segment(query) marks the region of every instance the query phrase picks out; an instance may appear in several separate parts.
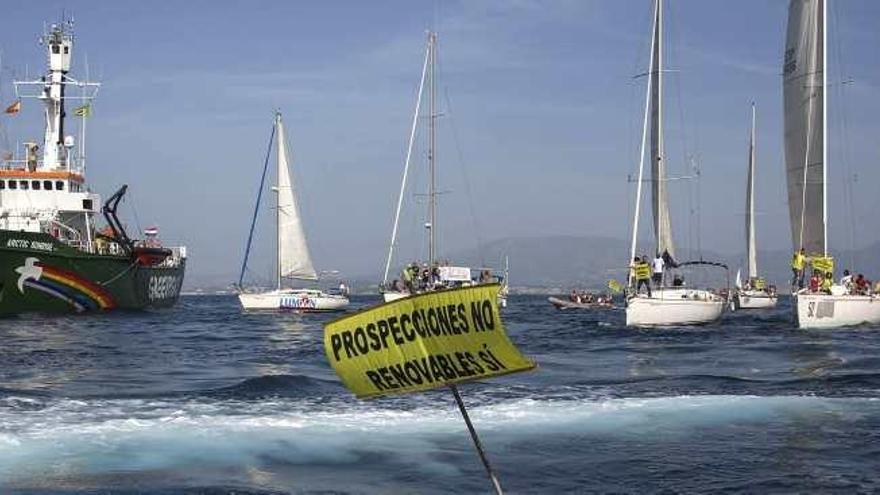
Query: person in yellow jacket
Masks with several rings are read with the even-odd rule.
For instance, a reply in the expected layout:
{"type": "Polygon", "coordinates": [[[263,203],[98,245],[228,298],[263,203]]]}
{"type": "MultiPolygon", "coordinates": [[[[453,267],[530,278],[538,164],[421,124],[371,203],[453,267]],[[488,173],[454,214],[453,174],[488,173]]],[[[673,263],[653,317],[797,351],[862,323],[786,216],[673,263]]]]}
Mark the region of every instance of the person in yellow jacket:
{"type": "Polygon", "coordinates": [[[828,294],[831,294],[831,290],[833,283],[833,272],[826,272],[823,277],[821,287],[822,291],[828,294]]]}
{"type": "Polygon", "coordinates": [[[633,274],[632,279],[636,281],[636,294],[638,294],[642,285],[646,286],[648,297],[651,297],[651,286],[650,282],[651,278],[651,266],[642,258],[636,256],[633,260],[631,268],[633,274]]]}
{"type": "Polygon", "coordinates": [[[791,262],[791,266],[793,275],[791,286],[797,286],[800,290],[804,285],[804,269],[806,261],[805,249],[802,248],[793,254],[791,262]]]}

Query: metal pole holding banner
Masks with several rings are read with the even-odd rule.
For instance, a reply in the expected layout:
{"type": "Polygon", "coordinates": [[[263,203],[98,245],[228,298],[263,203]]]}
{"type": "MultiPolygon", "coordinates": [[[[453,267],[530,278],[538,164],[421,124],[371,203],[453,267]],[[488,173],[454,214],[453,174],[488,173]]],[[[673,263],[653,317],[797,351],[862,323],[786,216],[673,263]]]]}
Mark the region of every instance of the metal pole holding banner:
{"type": "Polygon", "coordinates": [[[499,481],[492,468],[482,446],[476,431],[470,419],[463,401],[455,384],[450,384],[449,386],[457,403],[462,416],[468,428],[473,442],[482,462],[493,485],[496,495],[503,495],[503,491],[499,481]]]}
{"type": "Polygon", "coordinates": [[[345,386],[361,399],[448,387],[452,392],[479,456],[492,483],[495,495],[503,495],[502,487],[489,462],[457,388],[456,384],[531,370],[538,365],[522,355],[506,335],[498,307],[499,284],[481,284],[473,286],[426,292],[369,308],[336,319],[324,325],[324,348],[329,362],[345,386]],[[367,328],[389,328],[388,335],[379,338],[378,349],[358,344],[367,342],[367,328]],[[438,335],[423,331],[431,320],[448,322],[448,334],[438,335]],[[392,321],[399,333],[398,337],[390,338],[392,321]]]}

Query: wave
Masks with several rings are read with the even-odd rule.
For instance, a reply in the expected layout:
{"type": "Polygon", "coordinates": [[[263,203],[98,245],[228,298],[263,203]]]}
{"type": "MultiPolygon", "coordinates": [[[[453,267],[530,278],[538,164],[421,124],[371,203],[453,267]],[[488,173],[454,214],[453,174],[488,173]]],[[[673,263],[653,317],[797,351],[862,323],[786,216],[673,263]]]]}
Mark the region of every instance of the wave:
{"type": "MultiPolygon", "coordinates": [[[[0,485],[31,487],[40,480],[87,478],[115,473],[186,472],[263,469],[267,463],[301,466],[369,466],[372,461],[401,465],[418,472],[448,476],[458,473],[458,464],[450,460],[453,455],[470,455],[463,424],[451,402],[436,395],[421,396],[433,400],[408,410],[388,408],[386,401],[313,403],[282,398],[253,402],[233,400],[155,400],[147,399],[57,400],[41,409],[29,411],[0,410],[0,485]]],[[[880,400],[868,398],[829,398],[810,396],[684,396],[652,398],[550,400],[523,398],[470,408],[472,419],[489,447],[503,452],[509,444],[577,436],[606,437],[637,436],[640,441],[677,435],[692,435],[696,431],[746,424],[786,424],[808,417],[828,418],[830,414],[842,421],[880,414],[880,400]]]]}
{"type": "Polygon", "coordinates": [[[254,399],[273,397],[300,397],[326,393],[331,390],[341,392],[345,389],[338,380],[326,380],[304,375],[265,375],[257,377],[250,378],[236,384],[202,392],[198,395],[215,398],[254,399]]]}
{"type": "MultiPolygon", "coordinates": [[[[173,392],[162,392],[128,393],[114,389],[110,394],[88,394],[76,396],[77,399],[85,400],[106,399],[165,399],[174,398],[181,399],[202,397],[220,399],[256,400],[277,397],[306,397],[344,392],[344,388],[338,380],[323,379],[305,375],[279,375],[264,375],[246,379],[235,384],[211,389],[173,392]]],[[[40,390],[17,389],[0,387],[0,408],[24,400],[36,403],[42,400],[51,400],[54,394],[40,390]]]]}

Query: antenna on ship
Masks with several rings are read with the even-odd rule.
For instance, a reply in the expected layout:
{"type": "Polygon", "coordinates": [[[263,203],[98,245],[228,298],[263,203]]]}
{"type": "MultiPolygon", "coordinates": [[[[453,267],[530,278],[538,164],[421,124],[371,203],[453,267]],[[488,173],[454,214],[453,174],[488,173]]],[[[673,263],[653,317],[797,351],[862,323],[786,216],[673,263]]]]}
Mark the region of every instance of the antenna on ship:
{"type": "MultiPolygon", "coordinates": [[[[89,81],[80,81],[69,75],[74,46],[73,19],[63,17],[58,24],[44,25],[44,33],[39,39],[39,44],[46,48],[48,65],[48,73],[36,80],[14,81],[15,93],[19,99],[28,98],[41,100],[46,108],[46,125],[43,146],[42,160],[28,165],[36,171],[53,171],[64,170],[82,176],[84,172],[84,156],[85,142],[79,143],[79,159],[77,164],[70,155],[76,147],[76,139],[71,135],[65,135],[66,100],[78,100],[86,104],[75,109],[77,116],[86,117],[90,111],[90,104],[97,94],[101,84],[89,81]],[[68,92],[69,85],[81,88],[79,96],[68,92]]],[[[85,134],[83,129],[80,137],[84,141],[85,134]]]]}

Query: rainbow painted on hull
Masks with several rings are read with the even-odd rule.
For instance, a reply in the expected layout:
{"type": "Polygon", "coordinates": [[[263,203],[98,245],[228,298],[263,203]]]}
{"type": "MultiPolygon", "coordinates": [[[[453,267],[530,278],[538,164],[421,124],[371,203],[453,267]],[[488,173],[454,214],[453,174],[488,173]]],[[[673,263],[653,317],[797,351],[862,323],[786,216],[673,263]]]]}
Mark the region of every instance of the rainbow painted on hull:
{"type": "Polygon", "coordinates": [[[97,310],[108,310],[115,307],[114,299],[105,289],[71,271],[41,263],[37,257],[28,257],[23,265],[14,270],[19,273],[18,288],[23,294],[25,287],[39,291],[66,302],[78,312],[97,310]]]}

